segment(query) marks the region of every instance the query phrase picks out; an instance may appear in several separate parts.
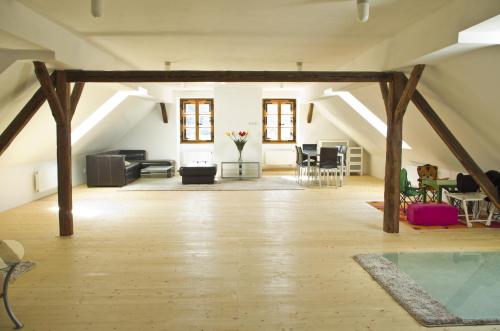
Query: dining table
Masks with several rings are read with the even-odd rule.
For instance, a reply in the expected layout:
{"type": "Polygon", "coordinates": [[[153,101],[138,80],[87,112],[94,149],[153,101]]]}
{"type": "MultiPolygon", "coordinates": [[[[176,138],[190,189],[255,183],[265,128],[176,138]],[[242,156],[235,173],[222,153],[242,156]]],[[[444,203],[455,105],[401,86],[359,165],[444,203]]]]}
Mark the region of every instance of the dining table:
{"type": "MultiPolygon", "coordinates": [[[[311,162],[314,158],[315,158],[318,163],[320,160],[320,152],[319,154],[317,150],[303,150],[303,155],[304,153],[307,157],[307,161],[306,159],[307,165],[308,179],[310,178],[311,162]]],[[[339,173],[340,173],[340,185],[342,188],[343,184],[343,175],[344,155],[342,154],[338,154],[339,162],[341,165],[339,173]]]]}

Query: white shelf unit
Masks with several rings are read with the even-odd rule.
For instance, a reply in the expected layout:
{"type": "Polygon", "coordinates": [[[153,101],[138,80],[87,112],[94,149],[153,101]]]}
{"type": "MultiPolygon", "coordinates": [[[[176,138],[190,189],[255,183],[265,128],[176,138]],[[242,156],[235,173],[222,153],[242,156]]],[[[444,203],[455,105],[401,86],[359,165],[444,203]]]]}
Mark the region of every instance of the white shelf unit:
{"type": "Polygon", "coordinates": [[[356,174],[363,175],[363,147],[349,147],[348,150],[347,162],[348,172],[349,175],[356,174]]]}

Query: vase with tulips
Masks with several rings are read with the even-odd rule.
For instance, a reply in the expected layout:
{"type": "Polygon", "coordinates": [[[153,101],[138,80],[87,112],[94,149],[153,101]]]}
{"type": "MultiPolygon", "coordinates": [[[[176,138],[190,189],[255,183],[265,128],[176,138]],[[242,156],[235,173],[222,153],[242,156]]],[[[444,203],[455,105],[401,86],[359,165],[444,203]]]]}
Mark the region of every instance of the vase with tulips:
{"type": "Polygon", "coordinates": [[[242,131],[237,131],[239,132],[231,131],[227,131],[226,134],[235,144],[237,149],[239,153],[239,157],[238,161],[242,163],[242,152],[244,147],[247,142],[249,132],[244,130],[242,131]]]}

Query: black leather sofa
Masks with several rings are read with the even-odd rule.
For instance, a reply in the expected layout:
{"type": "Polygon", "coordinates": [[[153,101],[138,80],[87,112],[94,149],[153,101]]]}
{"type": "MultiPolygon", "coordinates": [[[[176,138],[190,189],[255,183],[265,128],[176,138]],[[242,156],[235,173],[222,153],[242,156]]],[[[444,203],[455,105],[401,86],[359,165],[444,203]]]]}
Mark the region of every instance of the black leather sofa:
{"type": "Polygon", "coordinates": [[[120,187],[126,185],[140,177],[140,173],[142,168],[153,165],[173,166],[175,170],[175,161],[171,160],[146,160],[146,150],[113,150],[85,156],[86,158],[87,187],[120,187]]]}
{"type": "Polygon", "coordinates": [[[217,172],[217,165],[209,163],[195,163],[184,166],[179,169],[179,172],[182,177],[182,184],[214,184],[214,178],[217,172]]]}

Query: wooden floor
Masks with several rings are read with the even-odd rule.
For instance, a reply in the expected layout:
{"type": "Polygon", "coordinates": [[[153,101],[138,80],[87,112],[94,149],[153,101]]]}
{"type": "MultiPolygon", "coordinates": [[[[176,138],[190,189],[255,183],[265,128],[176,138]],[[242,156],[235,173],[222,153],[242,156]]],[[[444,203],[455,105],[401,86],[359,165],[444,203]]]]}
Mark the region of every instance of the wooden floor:
{"type": "MultiPolygon", "coordinates": [[[[349,177],[343,189],[327,188],[297,191],[219,192],[120,192],[112,188],[100,189],[76,188],[74,196],[75,234],[72,238],[57,237],[56,196],[52,196],[0,214],[0,238],[20,240],[26,246],[27,258],[38,262],[37,268],[12,285],[11,298],[18,316],[26,325],[25,330],[285,330],[424,330],[351,259],[354,254],[371,252],[493,250],[500,248],[500,229],[478,229],[418,231],[403,225],[398,236],[381,232],[382,213],[365,202],[383,198],[383,182],[369,177],[349,177]]],[[[12,328],[0,308],[0,331],[12,328]]],[[[500,327],[474,327],[474,330],[496,330],[500,327]]]]}

